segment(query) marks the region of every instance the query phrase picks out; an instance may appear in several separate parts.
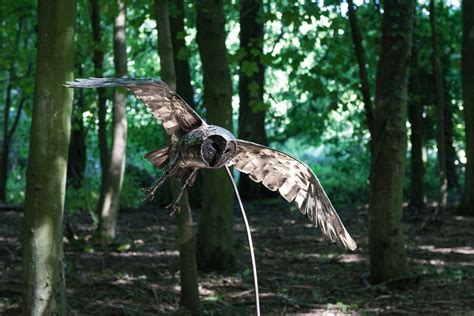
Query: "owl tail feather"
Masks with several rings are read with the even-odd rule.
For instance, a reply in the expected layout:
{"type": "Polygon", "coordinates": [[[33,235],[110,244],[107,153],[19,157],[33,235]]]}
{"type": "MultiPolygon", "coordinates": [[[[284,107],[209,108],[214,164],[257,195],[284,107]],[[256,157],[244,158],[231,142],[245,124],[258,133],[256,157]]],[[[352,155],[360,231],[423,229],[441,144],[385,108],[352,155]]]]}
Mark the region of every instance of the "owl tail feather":
{"type": "Polygon", "coordinates": [[[144,156],[147,160],[159,168],[162,168],[168,163],[169,159],[169,147],[165,147],[148,153],[144,156]]]}

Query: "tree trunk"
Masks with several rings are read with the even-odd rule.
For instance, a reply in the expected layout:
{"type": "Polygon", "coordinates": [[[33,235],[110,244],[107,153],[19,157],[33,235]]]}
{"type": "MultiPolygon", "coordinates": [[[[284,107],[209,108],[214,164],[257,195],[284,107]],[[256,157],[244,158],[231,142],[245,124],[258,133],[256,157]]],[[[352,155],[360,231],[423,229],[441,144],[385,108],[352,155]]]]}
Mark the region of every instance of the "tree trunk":
{"type": "MultiPolygon", "coordinates": [[[[100,161],[102,174],[101,179],[101,188],[104,185],[106,172],[108,167],[109,157],[109,153],[107,139],[106,112],[107,111],[106,104],[107,99],[105,89],[97,89],[98,99],[98,137],[100,161]]],[[[102,45],[100,23],[100,9],[98,0],[90,0],[91,6],[91,19],[93,39],[94,44],[93,55],[94,73],[95,77],[99,78],[103,77],[103,68],[104,54],[101,47],[102,45]]]]}
{"type": "MultiPolygon", "coordinates": [[[[11,139],[9,129],[9,123],[10,113],[12,106],[12,98],[13,82],[16,78],[16,66],[14,61],[11,62],[8,73],[8,81],[6,90],[5,105],[3,115],[3,136],[2,149],[0,157],[0,202],[6,202],[6,196],[8,177],[8,169],[9,161],[10,145],[11,139]]],[[[20,38],[22,31],[22,21],[20,20],[18,24],[18,30],[15,37],[15,40],[13,49],[14,51],[18,49],[20,38]]],[[[20,107],[20,111],[18,114],[22,112],[20,107]]]]}
{"type": "Polygon", "coordinates": [[[75,1],[39,0],[38,7],[38,49],[34,101],[27,175],[26,199],[22,235],[23,289],[23,315],[67,315],[66,304],[63,250],[63,214],[70,129],[70,122],[73,93],[72,89],[65,88],[62,84],[73,79],[74,29],[76,15],[75,1]]]}
{"type": "MultiPolygon", "coordinates": [[[[82,116],[84,111],[84,92],[82,89],[78,91],[79,96],[76,101],[75,106],[73,104],[73,109],[71,123],[71,134],[68,157],[69,156],[67,173],[68,179],[74,188],[78,189],[81,187],[84,176],[86,165],[86,156],[85,133],[83,118],[82,116]]],[[[83,77],[82,65],[79,65],[79,78],[83,77]]]]}
{"type": "Polygon", "coordinates": [[[446,154],[445,152],[446,162],[446,175],[447,179],[448,193],[455,189],[459,189],[456,163],[457,159],[457,155],[454,146],[453,123],[453,112],[452,110],[453,106],[450,99],[447,89],[445,89],[444,98],[445,102],[444,111],[444,120],[445,142],[445,146],[446,154]]]}
{"type": "MultiPolygon", "coordinates": [[[[98,99],[98,134],[99,152],[101,168],[101,185],[100,192],[101,192],[97,208],[97,212],[99,215],[103,207],[106,175],[107,173],[110,156],[108,148],[107,135],[106,112],[107,112],[106,103],[107,98],[104,89],[97,89],[98,99]]],[[[103,65],[104,55],[101,46],[100,9],[98,0],[90,0],[91,6],[91,19],[93,39],[94,43],[93,56],[94,72],[96,77],[103,77],[103,65]]]]}
{"type": "Polygon", "coordinates": [[[6,90],[5,106],[3,116],[3,136],[2,149],[0,157],[0,202],[6,202],[6,195],[8,176],[8,162],[9,158],[10,142],[8,138],[8,134],[9,118],[11,107],[12,82],[14,74],[14,64],[11,64],[9,72],[9,77],[6,90]]]}
{"type": "MultiPolygon", "coordinates": [[[[218,125],[232,131],[232,109],[231,105],[232,89],[225,38],[225,20],[222,0],[203,0],[196,2],[197,18],[197,41],[202,62],[204,90],[204,103],[207,113],[207,121],[211,124],[218,125]]],[[[220,270],[229,269],[234,266],[233,201],[232,187],[224,170],[204,171],[203,182],[203,204],[198,237],[198,246],[200,265],[203,270],[220,270]]]]}
{"type": "Polygon", "coordinates": [[[467,160],[465,172],[465,186],[462,201],[459,210],[461,214],[474,216],[474,2],[470,0],[463,0],[462,5],[462,21],[463,25],[462,46],[462,64],[461,68],[464,114],[465,124],[466,146],[466,156],[467,160]]]}
{"type": "Polygon", "coordinates": [[[194,91],[191,82],[191,75],[188,60],[186,57],[186,45],[184,37],[185,36],[184,19],[185,16],[184,11],[184,0],[176,0],[169,4],[174,7],[175,14],[170,17],[170,27],[172,44],[173,48],[176,79],[176,89],[179,94],[191,107],[195,108],[194,95],[194,91]]]}
{"type": "MultiPolygon", "coordinates": [[[[195,108],[194,95],[194,90],[191,83],[191,78],[190,67],[188,61],[188,50],[185,41],[185,36],[184,19],[185,15],[184,0],[177,0],[170,3],[171,12],[176,12],[170,16],[170,24],[171,34],[174,56],[174,61],[176,76],[176,88],[178,93],[191,107],[195,108]]],[[[195,183],[192,187],[188,188],[188,194],[191,206],[194,208],[200,208],[202,205],[202,173],[197,173],[195,183]]]]}
{"type": "Polygon", "coordinates": [[[435,0],[430,0],[430,12],[431,34],[433,54],[433,69],[435,77],[436,89],[436,108],[437,128],[438,166],[439,178],[440,184],[439,188],[438,205],[436,212],[437,219],[440,219],[443,215],[447,204],[448,192],[446,164],[446,149],[445,128],[444,130],[445,122],[444,112],[445,104],[444,95],[443,78],[441,69],[440,58],[438,43],[435,10],[435,0]]]}
{"type": "Polygon", "coordinates": [[[385,0],[382,27],[381,52],[377,70],[376,101],[371,172],[371,192],[369,214],[369,241],[371,278],[373,283],[379,283],[410,274],[404,243],[402,216],[403,182],[405,171],[405,163],[407,136],[406,131],[406,102],[408,75],[412,37],[413,11],[414,0],[385,0]]]}
{"type": "MultiPolygon", "coordinates": [[[[190,311],[198,312],[199,308],[199,296],[197,274],[196,246],[195,236],[193,229],[193,221],[187,191],[185,191],[180,201],[180,207],[181,211],[177,214],[177,239],[180,256],[180,275],[181,295],[180,304],[190,311]]],[[[168,0],[155,0],[158,36],[158,49],[160,58],[161,72],[161,78],[170,85],[171,89],[176,89],[176,81],[175,62],[171,37],[169,7],[168,0]]],[[[171,186],[173,200],[177,197],[180,185],[178,181],[172,179],[171,186]]]]}
{"type": "MultiPolygon", "coordinates": [[[[120,196],[123,180],[125,168],[127,127],[126,112],[126,91],[122,88],[116,88],[114,92],[113,103],[113,135],[111,155],[103,188],[101,201],[102,205],[100,209],[100,213],[98,230],[101,241],[107,243],[111,241],[115,238],[117,216],[119,208],[120,196]]],[[[126,37],[125,23],[126,21],[126,10],[124,0],[116,0],[118,12],[114,22],[114,60],[115,72],[117,77],[127,77],[126,37]]]]}
{"type": "Polygon", "coordinates": [[[423,154],[424,154],[423,123],[423,106],[420,95],[421,90],[420,87],[418,51],[418,47],[414,44],[412,49],[411,64],[411,73],[409,87],[410,100],[409,105],[409,119],[411,127],[411,135],[410,139],[411,143],[411,174],[410,172],[411,182],[410,205],[416,208],[423,208],[425,204],[425,184],[424,180],[425,170],[423,154]]]}
{"type": "Polygon", "coordinates": [[[358,65],[361,91],[365,109],[366,123],[371,136],[373,135],[374,129],[374,119],[373,106],[371,98],[370,88],[370,84],[366,66],[367,64],[362,40],[362,36],[360,30],[356,14],[354,7],[353,0],[347,0],[348,6],[348,14],[354,50],[358,65]]]}
{"type": "MultiPolygon", "coordinates": [[[[261,17],[261,10],[260,1],[256,0],[241,0],[240,15],[240,49],[246,53],[240,61],[239,82],[239,97],[240,101],[239,114],[239,129],[238,127],[239,138],[248,140],[265,145],[268,143],[265,128],[265,123],[266,107],[263,101],[265,68],[261,60],[263,53],[264,29],[261,17]],[[245,65],[253,64],[257,67],[257,71],[245,71],[245,65]]],[[[241,173],[239,184],[239,191],[242,198],[247,200],[258,199],[266,197],[271,197],[273,192],[267,189],[259,183],[254,182],[246,175],[241,173]]]]}

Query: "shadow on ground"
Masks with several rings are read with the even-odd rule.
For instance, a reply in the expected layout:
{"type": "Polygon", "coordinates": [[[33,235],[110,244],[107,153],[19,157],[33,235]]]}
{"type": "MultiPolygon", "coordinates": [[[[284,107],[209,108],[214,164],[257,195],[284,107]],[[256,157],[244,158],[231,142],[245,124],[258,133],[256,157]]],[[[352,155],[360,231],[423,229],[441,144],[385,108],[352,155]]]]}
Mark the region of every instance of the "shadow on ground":
{"type": "MultiPolygon", "coordinates": [[[[474,218],[449,216],[442,226],[424,225],[424,220],[430,216],[427,211],[416,214],[406,209],[406,228],[408,251],[413,271],[422,278],[418,286],[407,291],[392,291],[386,286],[364,286],[363,277],[368,270],[366,214],[364,210],[342,215],[347,227],[359,246],[355,253],[350,253],[327,241],[295,210],[288,212],[288,206],[278,199],[257,203],[247,203],[247,211],[252,226],[259,273],[262,314],[322,314],[395,313],[454,314],[474,312],[474,218]]],[[[179,309],[179,287],[178,254],[176,250],[174,217],[169,218],[167,210],[139,209],[121,211],[118,236],[121,241],[114,249],[104,251],[92,245],[90,239],[93,232],[90,218],[86,215],[67,218],[67,222],[79,239],[65,243],[69,311],[71,315],[141,315],[186,314],[179,309]]],[[[199,274],[203,314],[223,315],[236,314],[252,314],[254,310],[254,299],[252,287],[252,273],[242,220],[235,210],[238,261],[236,270],[223,274],[199,274]]],[[[19,313],[21,302],[21,271],[20,248],[21,212],[0,212],[0,315],[15,315],[19,313]]]]}

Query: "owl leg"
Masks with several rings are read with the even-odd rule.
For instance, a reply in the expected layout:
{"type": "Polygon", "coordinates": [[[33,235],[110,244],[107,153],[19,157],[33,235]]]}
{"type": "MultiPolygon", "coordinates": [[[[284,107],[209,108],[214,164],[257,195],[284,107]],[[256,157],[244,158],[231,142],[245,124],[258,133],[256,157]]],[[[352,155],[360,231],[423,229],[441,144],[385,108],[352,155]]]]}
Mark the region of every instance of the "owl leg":
{"type": "Polygon", "coordinates": [[[145,200],[150,200],[151,202],[154,198],[155,193],[158,188],[168,179],[170,175],[165,173],[157,180],[157,181],[152,187],[145,189],[146,196],[145,200]]]}
{"type": "Polygon", "coordinates": [[[171,176],[172,176],[176,169],[178,165],[177,162],[178,160],[176,155],[168,164],[164,169],[163,175],[161,176],[153,186],[145,190],[146,194],[147,195],[145,199],[148,200],[152,200],[154,199],[154,195],[157,189],[162,186],[165,181],[171,176]]]}
{"type": "Polygon", "coordinates": [[[195,178],[195,175],[198,169],[194,169],[191,173],[186,179],[181,187],[178,195],[175,201],[167,206],[166,207],[166,208],[171,210],[170,216],[180,212],[180,208],[179,203],[185,190],[187,186],[192,185],[193,182],[195,178]]]}

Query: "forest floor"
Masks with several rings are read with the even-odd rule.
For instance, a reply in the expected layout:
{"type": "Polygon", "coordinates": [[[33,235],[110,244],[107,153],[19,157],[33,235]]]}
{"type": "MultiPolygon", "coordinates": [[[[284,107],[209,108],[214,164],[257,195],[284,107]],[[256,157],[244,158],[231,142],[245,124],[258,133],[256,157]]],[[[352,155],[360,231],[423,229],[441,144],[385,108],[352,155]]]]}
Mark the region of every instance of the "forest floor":
{"type": "MultiPolygon", "coordinates": [[[[407,249],[411,267],[417,278],[397,281],[411,283],[411,288],[403,291],[391,289],[390,284],[372,286],[368,283],[367,214],[365,210],[353,211],[351,216],[342,211],[342,217],[349,231],[360,246],[356,252],[350,253],[324,239],[319,231],[309,225],[306,218],[296,211],[288,212],[288,206],[280,201],[269,201],[245,204],[252,227],[259,274],[262,313],[266,315],[287,314],[309,315],[362,314],[384,313],[397,314],[474,314],[474,218],[447,215],[444,225],[424,224],[431,214],[428,210],[417,211],[405,209],[407,249]]],[[[179,268],[175,237],[175,220],[163,209],[125,210],[120,213],[118,239],[123,242],[113,250],[102,251],[91,243],[92,227],[89,215],[69,216],[65,219],[79,239],[65,243],[68,307],[71,315],[142,315],[187,314],[179,308],[179,268]]],[[[254,310],[254,294],[252,288],[252,275],[245,232],[241,219],[236,210],[237,265],[235,271],[224,273],[198,273],[203,314],[216,315],[251,315],[254,310]]],[[[20,233],[22,216],[20,212],[0,212],[0,315],[17,315],[20,309],[21,289],[20,233]]]]}

